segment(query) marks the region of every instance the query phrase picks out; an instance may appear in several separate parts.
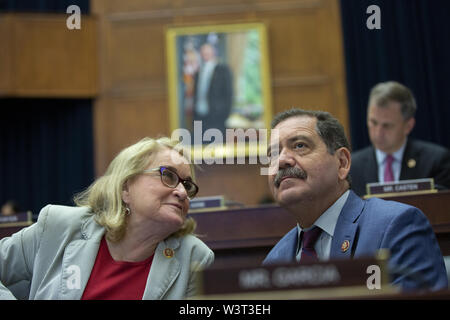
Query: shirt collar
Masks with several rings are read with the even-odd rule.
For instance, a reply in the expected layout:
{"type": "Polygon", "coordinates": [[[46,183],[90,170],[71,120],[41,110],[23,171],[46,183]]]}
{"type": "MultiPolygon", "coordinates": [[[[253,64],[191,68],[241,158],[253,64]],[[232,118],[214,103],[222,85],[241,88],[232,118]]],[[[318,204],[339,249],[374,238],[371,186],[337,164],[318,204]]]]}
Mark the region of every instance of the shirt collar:
{"type": "MultiPolygon", "coordinates": [[[[406,139],[404,144],[396,151],[392,154],[395,160],[401,163],[403,156],[404,151],[406,146],[407,140],[408,139],[406,139]]],[[[387,155],[388,154],[378,149],[375,149],[376,155],[376,157],[378,165],[381,165],[386,159],[387,155]]]]}
{"type": "Polygon", "coordinates": [[[205,62],[203,66],[205,68],[209,70],[215,69],[213,68],[216,66],[217,62],[213,60],[208,60],[210,61],[205,62]]]}
{"type": "Polygon", "coordinates": [[[333,205],[328,208],[314,223],[311,227],[304,229],[301,228],[299,224],[297,224],[298,232],[299,236],[302,230],[308,231],[315,226],[320,228],[324,231],[330,236],[333,237],[338,218],[347,199],[350,193],[350,190],[348,190],[338,198],[333,205]]]}

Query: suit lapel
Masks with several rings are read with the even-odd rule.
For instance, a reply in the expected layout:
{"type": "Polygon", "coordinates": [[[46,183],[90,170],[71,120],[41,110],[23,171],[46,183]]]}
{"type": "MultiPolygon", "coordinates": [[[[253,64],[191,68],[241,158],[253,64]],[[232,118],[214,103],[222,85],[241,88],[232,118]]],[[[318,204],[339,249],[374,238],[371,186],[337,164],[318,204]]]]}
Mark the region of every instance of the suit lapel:
{"type": "Polygon", "coordinates": [[[297,227],[292,228],[275,246],[269,253],[264,260],[262,264],[264,265],[276,263],[290,262],[295,261],[295,257],[298,240],[298,231],[297,227]]]}
{"type": "MultiPolygon", "coordinates": [[[[81,232],[82,238],[70,242],[65,249],[62,265],[63,265],[63,272],[60,285],[58,299],[65,300],[80,300],[88,281],[97,256],[101,240],[104,234],[104,228],[100,226],[92,219],[88,219],[83,223],[81,232]]],[[[177,278],[181,270],[181,266],[176,254],[176,251],[180,245],[180,240],[177,238],[169,238],[158,244],[152,263],[143,297],[143,299],[162,299],[177,278]],[[164,254],[164,250],[170,248],[174,253],[172,257],[168,257],[164,254]]]]}
{"type": "Polygon", "coordinates": [[[282,240],[280,243],[280,246],[276,257],[274,257],[277,261],[282,262],[288,262],[295,261],[296,257],[296,251],[298,244],[298,228],[294,227],[282,240]]]}
{"type": "Polygon", "coordinates": [[[404,180],[415,179],[421,175],[418,171],[420,167],[418,164],[419,158],[420,155],[416,154],[416,151],[414,147],[414,142],[408,139],[404,152],[402,160],[400,178],[400,180],[404,180]],[[408,164],[409,161],[413,161],[414,165],[408,164]]]}
{"type": "Polygon", "coordinates": [[[105,231],[104,228],[97,224],[92,217],[89,217],[83,220],[81,230],[82,238],[70,242],[65,249],[62,264],[63,269],[58,299],[62,299],[77,300],[81,299],[83,293],[88,281],[97,256],[101,239],[105,231]]]}
{"type": "Polygon", "coordinates": [[[378,180],[378,163],[376,157],[375,149],[372,146],[368,155],[367,169],[365,172],[366,177],[365,177],[364,181],[371,182],[377,182],[378,180]]]}
{"type": "Polygon", "coordinates": [[[351,258],[356,247],[356,235],[358,228],[357,220],[364,207],[364,202],[351,190],[349,196],[339,216],[334,232],[330,254],[330,259],[346,259],[351,258]]]}
{"type": "Polygon", "coordinates": [[[169,238],[158,244],[152,263],[143,297],[144,300],[150,299],[151,300],[158,300],[162,299],[180,274],[181,266],[176,254],[177,250],[180,245],[180,240],[177,238],[169,238]],[[173,255],[171,256],[165,253],[165,249],[172,250],[173,255]]]}

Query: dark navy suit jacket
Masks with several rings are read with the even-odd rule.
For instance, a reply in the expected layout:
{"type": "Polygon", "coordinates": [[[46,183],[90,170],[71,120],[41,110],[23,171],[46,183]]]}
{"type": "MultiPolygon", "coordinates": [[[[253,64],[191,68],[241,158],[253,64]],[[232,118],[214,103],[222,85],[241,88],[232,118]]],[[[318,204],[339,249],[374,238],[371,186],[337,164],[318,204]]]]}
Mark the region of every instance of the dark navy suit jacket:
{"type": "MultiPolygon", "coordinates": [[[[330,259],[345,259],[374,256],[378,249],[385,248],[390,249],[390,256],[388,267],[391,272],[391,280],[394,285],[398,285],[405,290],[427,288],[435,290],[447,288],[448,283],[444,261],[434,233],[428,220],[419,209],[402,203],[374,198],[363,200],[351,191],[337,221],[331,246],[330,259]],[[346,239],[350,242],[350,248],[342,253],[341,246],[346,239]]],[[[290,262],[295,261],[298,234],[296,226],[281,239],[269,253],[262,264],[290,262]]]]}
{"type": "MultiPolygon", "coordinates": [[[[204,131],[210,128],[215,128],[221,130],[224,134],[226,129],[225,122],[231,113],[233,101],[233,77],[230,68],[225,64],[220,63],[215,66],[208,89],[207,99],[210,110],[207,115],[203,116],[198,115],[195,108],[194,111],[194,120],[198,120],[203,121],[202,130],[204,131]]],[[[197,88],[199,75],[197,73],[194,78],[195,84],[195,88],[197,88]]],[[[194,96],[194,104],[197,104],[197,89],[195,89],[194,96]]]]}
{"type": "MultiPolygon", "coordinates": [[[[400,180],[404,180],[426,178],[434,178],[435,185],[437,189],[450,189],[450,151],[443,147],[433,143],[413,139],[409,138],[405,147],[402,162],[400,176],[400,180]],[[408,166],[408,162],[414,159],[414,166],[408,166]]],[[[366,183],[378,182],[378,166],[373,145],[352,153],[352,162],[350,172],[352,179],[352,188],[356,194],[362,196],[366,194],[366,183]]]]}

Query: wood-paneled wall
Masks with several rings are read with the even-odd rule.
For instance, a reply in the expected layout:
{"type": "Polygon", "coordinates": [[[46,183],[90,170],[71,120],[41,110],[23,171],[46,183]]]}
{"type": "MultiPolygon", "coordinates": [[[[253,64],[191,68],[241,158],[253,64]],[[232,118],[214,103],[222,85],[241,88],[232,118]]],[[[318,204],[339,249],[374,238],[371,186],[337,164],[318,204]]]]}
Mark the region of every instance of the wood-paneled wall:
{"type": "Polygon", "coordinates": [[[98,72],[96,21],[93,17],[82,16],[81,30],[69,30],[66,25],[67,14],[39,14],[11,13],[0,15],[0,96],[17,97],[50,97],[91,98],[97,96],[98,72]]]}
{"type": "MultiPolygon", "coordinates": [[[[271,70],[272,110],[276,113],[295,106],[329,111],[341,120],[348,133],[348,125],[341,27],[338,0],[216,0],[151,0],[91,0],[92,12],[97,15],[99,26],[100,95],[96,101],[94,122],[95,130],[96,169],[97,175],[103,174],[108,164],[120,150],[145,136],[170,135],[165,38],[165,29],[170,26],[188,26],[210,24],[260,22],[267,24],[270,66],[271,70]]],[[[266,177],[259,174],[259,165],[224,165],[204,166],[204,171],[198,174],[201,196],[223,194],[229,199],[250,205],[255,204],[268,193],[266,177]]]]}

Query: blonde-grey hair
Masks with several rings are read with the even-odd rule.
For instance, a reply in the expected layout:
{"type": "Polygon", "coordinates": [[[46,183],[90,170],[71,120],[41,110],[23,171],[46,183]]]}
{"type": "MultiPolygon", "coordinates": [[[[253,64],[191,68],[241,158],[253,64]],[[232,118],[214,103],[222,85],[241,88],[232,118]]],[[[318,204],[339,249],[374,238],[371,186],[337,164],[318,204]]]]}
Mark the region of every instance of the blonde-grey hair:
{"type": "MultiPolygon", "coordinates": [[[[187,150],[180,147],[179,142],[165,137],[154,139],[146,137],[138,142],[122,150],[113,160],[110,164],[105,174],[92,183],[86,190],[74,196],[74,201],[77,206],[82,206],[89,207],[95,216],[95,220],[106,229],[106,235],[107,239],[113,242],[119,242],[125,235],[127,223],[126,214],[126,205],[122,199],[122,193],[123,187],[126,182],[144,171],[154,158],[157,153],[165,149],[173,149],[187,159],[186,154],[187,150]]],[[[195,221],[190,217],[185,220],[181,228],[171,235],[179,237],[193,232],[196,227],[195,221]]],[[[190,163],[192,179],[194,179],[194,166],[190,163]]]]}

